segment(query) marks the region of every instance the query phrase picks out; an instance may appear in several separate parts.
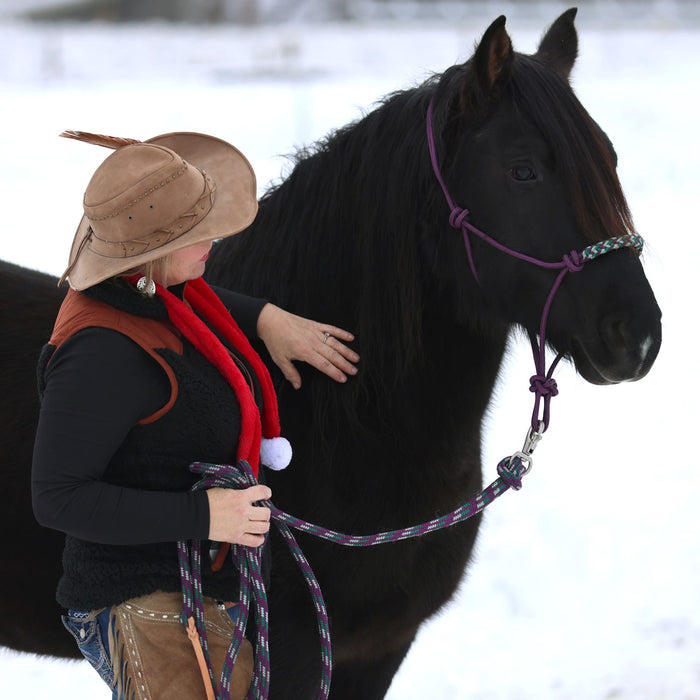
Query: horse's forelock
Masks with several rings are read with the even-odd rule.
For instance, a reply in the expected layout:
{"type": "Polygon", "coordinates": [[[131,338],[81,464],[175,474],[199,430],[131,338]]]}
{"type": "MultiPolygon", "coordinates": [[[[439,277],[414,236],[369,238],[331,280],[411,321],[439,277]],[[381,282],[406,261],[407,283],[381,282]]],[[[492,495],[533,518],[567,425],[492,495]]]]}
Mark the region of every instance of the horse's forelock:
{"type": "Polygon", "coordinates": [[[635,232],[629,209],[616,172],[616,157],[607,138],[574,94],[567,81],[545,64],[532,57],[521,56],[514,62],[510,86],[516,106],[540,132],[550,145],[556,164],[557,171],[570,195],[575,216],[585,238],[591,242],[635,232]]]}

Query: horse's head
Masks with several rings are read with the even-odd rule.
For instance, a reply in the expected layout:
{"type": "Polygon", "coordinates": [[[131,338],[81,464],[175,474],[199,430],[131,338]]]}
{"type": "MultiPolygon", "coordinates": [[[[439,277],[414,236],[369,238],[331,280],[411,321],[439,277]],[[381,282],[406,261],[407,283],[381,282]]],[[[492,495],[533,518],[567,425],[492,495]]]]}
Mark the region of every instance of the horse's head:
{"type": "MultiPolygon", "coordinates": [[[[633,233],[632,220],[616,174],[616,155],[606,135],[587,113],[570,88],[568,78],[577,54],[577,37],[573,22],[576,10],[568,10],[547,30],[535,55],[514,54],[503,16],[490,25],[471,60],[444,73],[435,92],[435,130],[445,183],[455,203],[469,209],[471,223],[507,248],[542,261],[560,262],[567,253],[582,250],[596,242],[633,233]]],[[[659,350],[661,338],[660,312],[636,252],[624,248],[587,263],[582,270],[568,274],[554,299],[546,331],[547,342],[573,360],[580,374],[590,382],[603,384],[638,379],[647,374],[659,350]]],[[[531,334],[538,333],[542,309],[557,273],[510,255],[473,236],[469,236],[478,282],[468,273],[460,292],[473,297],[476,289],[486,307],[496,311],[506,322],[519,324],[531,334]]],[[[464,274],[465,252],[453,250],[464,274]]],[[[452,229],[450,246],[462,245],[459,235],[452,229]]]]}

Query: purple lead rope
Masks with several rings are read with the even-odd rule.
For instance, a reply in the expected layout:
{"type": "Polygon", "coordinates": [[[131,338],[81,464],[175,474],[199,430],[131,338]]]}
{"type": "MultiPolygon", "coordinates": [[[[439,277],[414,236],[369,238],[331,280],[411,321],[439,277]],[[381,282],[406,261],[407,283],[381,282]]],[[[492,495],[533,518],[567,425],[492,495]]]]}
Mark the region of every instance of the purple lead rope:
{"type": "MultiPolygon", "coordinates": [[[[321,676],[319,700],[327,700],[330,692],[332,671],[332,651],[329,620],[321,589],[309,563],[291,532],[292,528],[344,546],[365,547],[389,543],[416,537],[455,525],[481,512],[492,502],[510,488],[517,490],[521,487],[521,478],[530,468],[530,457],[539,436],[532,440],[531,448],[526,444],[522,451],[501,461],[498,466],[499,478],[468,502],[449,514],[419,525],[367,536],[347,535],[308,522],[285,513],[268,501],[260,502],[270,508],[272,519],[289,548],[307,583],[316,612],[321,648],[321,676]]],[[[269,694],[270,670],[267,599],[260,564],[260,549],[232,544],[231,557],[239,572],[240,612],[235,632],[224,663],[218,692],[210,659],[204,622],[200,546],[199,541],[178,541],[178,551],[183,599],[182,621],[186,626],[188,618],[194,617],[217,700],[230,700],[230,679],[247,623],[250,609],[250,591],[252,587],[257,625],[254,672],[247,700],[266,700],[269,694]]],[[[192,471],[204,475],[192,489],[225,488],[246,488],[258,483],[248,463],[241,460],[237,465],[221,465],[197,462],[189,466],[192,471]]]]}

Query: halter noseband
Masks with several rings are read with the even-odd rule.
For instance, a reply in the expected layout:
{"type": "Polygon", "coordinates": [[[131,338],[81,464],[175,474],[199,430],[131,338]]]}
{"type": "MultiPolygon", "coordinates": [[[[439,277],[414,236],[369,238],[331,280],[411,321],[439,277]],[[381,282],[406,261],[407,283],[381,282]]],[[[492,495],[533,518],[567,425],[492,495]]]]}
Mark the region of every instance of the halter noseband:
{"type": "Polygon", "coordinates": [[[470,237],[470,232],[498,250],[510,256],[542,268],[559,271],[543,307],[539,330],[539,344],[534,334],[529,333],[536,372],[530,379],[530,390],[536,395],[530,428],[522,452],[516,454],[530,462],[530,458],[535,446],[549,425],[551,398],[558,394],[557,384],[552,374],[564,354],[559,353],[547,371],[545,358],[546,338],[545,334],[548,318],[555,295],[568,273],[581,271],[586,263],[606,253],[626,247],[633,248],[641,253],[643,246],[643,240],[640,235],[632,234],[612,238],[590,245],[580,252],[575,250],[563,256],[562,260],[557,262],[546,262],[514,250],[497,241],[474,226],[469,220],[469,210],[457,205],[451,197],[440,171],[434,135],[432,114],[434,101],[431,97],[426,116],[426,129],[432,167],[450,209],[449,222],[452,227],[461,229],[471,271],[478,284],[479,280],[474,261],[470,237]]]}

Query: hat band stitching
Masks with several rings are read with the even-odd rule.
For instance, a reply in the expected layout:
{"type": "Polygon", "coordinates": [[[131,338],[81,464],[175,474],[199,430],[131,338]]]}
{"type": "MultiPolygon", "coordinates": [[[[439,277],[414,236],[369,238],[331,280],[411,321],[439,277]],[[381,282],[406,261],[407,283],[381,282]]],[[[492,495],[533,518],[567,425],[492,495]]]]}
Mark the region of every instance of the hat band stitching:
{"type": "Polygon", "coordinates": [[[94,222],[103,221],[117,216],[133,206],[155,191],[165,186],[179,177],[187,170],[187,163],[183,161],[183,167],[178,171],[167,177],[132,200],[119,209],[104,216],[100,217],[91,217],[86,214],[87,219],[94,222]]]}
{"type": "Polygon", "coordinates": [[[152,231],[144,237],[127,241],[110,241],[99,237],[90,225],[87,233],[88,247],[93,253],[102,257],[113,258],[127,258],[139,256],[151,250],[159,248],[181,237],[206,217],[213,207],[216,189],[215,184],[209,176],[202,172],[204,176],[204,191],[193,207],[173,221],[166,227],[152,231]]]}

